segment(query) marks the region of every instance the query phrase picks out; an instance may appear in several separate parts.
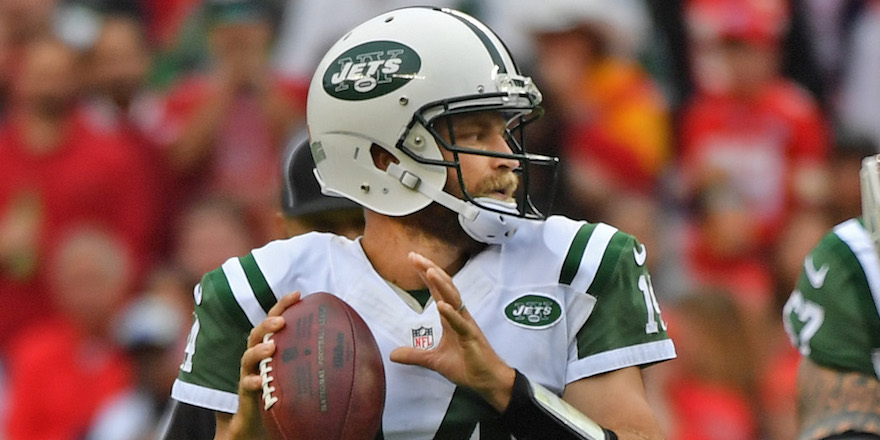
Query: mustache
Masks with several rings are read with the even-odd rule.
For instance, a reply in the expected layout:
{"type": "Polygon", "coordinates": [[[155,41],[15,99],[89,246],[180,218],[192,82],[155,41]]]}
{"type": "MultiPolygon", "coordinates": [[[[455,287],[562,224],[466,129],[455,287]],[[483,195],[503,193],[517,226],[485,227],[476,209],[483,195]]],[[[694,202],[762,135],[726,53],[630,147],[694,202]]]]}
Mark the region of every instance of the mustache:
{"type": "Polygon", "coordinates": [[[479,197],[502,191],[512,199],[515,192],[519,185],[519,177],[512,172],[506,172],[491,176],[483,180],[477,187],[475,193],[476,197],[479,197]]]}

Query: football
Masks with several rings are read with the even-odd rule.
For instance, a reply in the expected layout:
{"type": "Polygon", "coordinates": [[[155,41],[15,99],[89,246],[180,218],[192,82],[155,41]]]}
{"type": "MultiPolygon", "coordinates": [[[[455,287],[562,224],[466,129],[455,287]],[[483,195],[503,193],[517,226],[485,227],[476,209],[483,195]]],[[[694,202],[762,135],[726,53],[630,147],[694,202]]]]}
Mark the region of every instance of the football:
{"type": "Polygon", "coordinates": [[[260,374],[262,378],[262,418],[268,434],[274,440],[309,439],[346,440],[372,440],[379,430],[385,402],[385,380],[383,363],[378,346],[371,332],[360,316],[345,302],[332,294],[321,292],[306,296],[298,303],[284,311],[285,326],[277,332],[266,337],[275,340],[276,350],[273,356],[265,359],[260,364],[260,374]]]}

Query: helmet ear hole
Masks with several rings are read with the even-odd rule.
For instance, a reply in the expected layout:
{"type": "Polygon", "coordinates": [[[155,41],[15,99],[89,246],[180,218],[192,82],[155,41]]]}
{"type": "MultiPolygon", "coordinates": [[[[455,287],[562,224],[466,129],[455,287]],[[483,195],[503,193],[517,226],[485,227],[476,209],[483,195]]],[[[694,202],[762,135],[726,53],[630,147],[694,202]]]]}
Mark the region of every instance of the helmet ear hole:
{"type": "Polygon", "coordinates": [[[379,169],[385,172],[391,163],[399,163],[398,159],[384,148],[374,143],[370,146],[370,152],[374,165],[379,169]]]}

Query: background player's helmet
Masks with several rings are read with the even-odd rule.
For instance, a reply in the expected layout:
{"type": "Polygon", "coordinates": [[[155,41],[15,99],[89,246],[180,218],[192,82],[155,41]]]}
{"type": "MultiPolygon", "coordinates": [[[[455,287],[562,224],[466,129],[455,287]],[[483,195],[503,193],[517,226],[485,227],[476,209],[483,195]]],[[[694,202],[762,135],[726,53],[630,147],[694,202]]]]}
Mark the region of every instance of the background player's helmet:
{"type": "Polygon", "coordinates": [[[281,205],[282,211],[286,216],[294,218],[322,213],[349,210],[361,210],[360,206],[350,200],[340,197],[332,197],[322,194],[321,189],[313,173],[315,166],[309,149],[308,138],[304,132],[293,137],[285,148],[282,161],[282,178],[281,205]]]}
{"type": "Polygon", "coordinates": [[[869,233],[876,247],[880,248],[880,155],[872,155],[863,159],[860,172],[862,207],[862,218],[865,228],[869,233]]]}
{"type": "MultiPolygon", "coordinates": [[[[421,210],[433,201],[457,212],[464,224],[492,220],[475,228],[489,230],[489,235],[509,235],[510,231],[494,231],[494,223],[515,223],[511,217],[537,219],[544,218],[529,199],[529,170],[536,165],[555,166],[558,159],[526,153],[523,148],[522,128],[540,115],[541,94],[530,78],[521,75],[501,40],[482,23],[465,14],[447,9],[417,7],[394,10],[363,23],[344,36],[329,50],[319,65],[310,85],[307,108],[307,121],[318,177],[326,193],[343,195],[374,211],[390,216],[402,216],[421,210]],[[517,206],[472,197],[458,180],[465,195],[463,200],[444,192],[448,168],[458,169],[458,154],[477,154],[506,157],[519,161],[520,189],[517,206]],[[448,127],[439,127],[438,119],[443,116],[485,110],[499,110],[508,116],[508,142],[513,153],[509,154],[463,148],[446,141],[439,134],[448,127]],[[383,171],[374,164],[369,150],[374,144],[390,152],[400,162],[383,171]],[[454,160],[444,161],[440,148],[453,152],[454,160]]],[[[474,237],[481,241],[493,241],[492,237],[474,237]]]]}

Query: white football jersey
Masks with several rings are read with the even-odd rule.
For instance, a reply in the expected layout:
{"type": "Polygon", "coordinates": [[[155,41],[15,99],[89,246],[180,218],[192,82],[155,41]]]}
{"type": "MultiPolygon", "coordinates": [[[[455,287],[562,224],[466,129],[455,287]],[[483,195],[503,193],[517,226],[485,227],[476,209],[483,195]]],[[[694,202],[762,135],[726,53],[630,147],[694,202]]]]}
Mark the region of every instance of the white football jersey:
{"type": "MultiPolygon", "coordinates": [[[[307,294],[324,291],[335,294],[354,308],[368,324],[385,359],[386,403],[380,439],[431,439],[510,438],[498,421],[498,414],[471,390],[457,387],[439,374],[421,367],[397,364],[388,360],[391,351],[403,345],[431,350],[443,336],[436,304],[430,300],[424,307],[388,283],[372,268],[359,242],[333,235],[314,233],[268,244],[244,257],[229,259],[222,267],[206,275],[195,291],[196,305],[195,321],[172,396],[182,402],[230,413],[236,410],[240,360],[249,330],[263,320],[276,299],[295,290],[307,294]]],[[[646,365],[673,358],[675,353],[659,311],[645,264],[646,250],[634,238],[607,225],[577,222],[561,217],[552,217],[543,222],[527,222],[507,244],[490,246],[469,260],[452,278],[468,309],[500,357],[534,381],[560,395],[568,383],[597,374],[635,365],[646,365]]]]}

